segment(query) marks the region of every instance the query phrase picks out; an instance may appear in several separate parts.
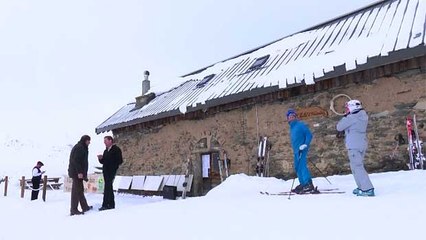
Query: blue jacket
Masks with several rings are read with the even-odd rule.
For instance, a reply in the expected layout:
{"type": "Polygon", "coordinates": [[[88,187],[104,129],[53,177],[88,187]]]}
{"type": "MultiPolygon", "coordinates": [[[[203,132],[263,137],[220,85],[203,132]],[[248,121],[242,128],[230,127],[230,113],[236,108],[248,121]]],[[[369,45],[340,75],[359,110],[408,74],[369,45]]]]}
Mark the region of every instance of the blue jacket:
{"type": "Polygon", "coordinates": [[[295,156],[298,155],[300,145],[305,144],[308,146],[306,150],[306,152],[309,148],[312,138],[312,134],[306,124],[298,120],[294,120],[289,123],[290,127],[290,137],[291,143],[293,150],[295,156]]]}

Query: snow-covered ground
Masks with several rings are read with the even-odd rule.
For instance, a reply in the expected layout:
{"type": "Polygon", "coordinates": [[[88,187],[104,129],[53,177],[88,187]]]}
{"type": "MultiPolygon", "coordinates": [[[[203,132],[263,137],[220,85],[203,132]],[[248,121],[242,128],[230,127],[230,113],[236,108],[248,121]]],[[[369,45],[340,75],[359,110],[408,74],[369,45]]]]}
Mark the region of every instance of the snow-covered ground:
{"type": "MultiPolygon", "coordinates": [[[[70,194],[62,191],[47,191],[47,201],[29,201],[29,190],[24,199],[19,198],[19,190],[17,179],[12,179],[7,198],[3,196],[4,183],[0,184],[0,239],[183,239],[343,239],[424,239],[424,233],[426,210],[426,171],[417,170],[383,173],[370,175],[376,189],[377,197],[357,197],[351,194],[354,184],[352,175],[327,177],[332,183],[332,186],[323,178],[315,178],[313,182],[321,188],[339,188],[347,193],[343,194],[305,195],[293,195],[290,200],[285,196],[272,196],[260,195],[260,191],[276,192],[287,191],[291,185],[291,180],[285,181],[274,178],[262,178],[247,176],[243,174],[233,175],[205,196],[176,200],[164,200],[160,197],[145,197],[120,194],[116,195],[116,209],[102,212],[94,210],[82,216],[69,216],[70,194]]],[[[102,194],[86,194],[88,201],[96,209],[100,207],[102,200],[102,194]]]]}

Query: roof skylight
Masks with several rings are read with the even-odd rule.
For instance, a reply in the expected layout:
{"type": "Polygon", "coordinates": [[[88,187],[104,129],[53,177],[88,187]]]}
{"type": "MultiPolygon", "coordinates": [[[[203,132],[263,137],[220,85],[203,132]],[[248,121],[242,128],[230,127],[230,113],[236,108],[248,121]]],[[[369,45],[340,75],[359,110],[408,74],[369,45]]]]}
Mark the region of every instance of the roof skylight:
{"type": "Polygon", "coordinates": [[[267,55],[262,57],[261,57],[255,60],[255,61],[249,69],[250,70],[255,70],[261,68],[266,62],[270,56],[271,55],[267,55]]]}
{"type": "Polygon", "coordinates": [[[210,74],[212,75],[205,76],[196,86],[197,88],[201,88],[205,86],[210,80],[212,80],[215,75],[216,74],[210,74]]]}

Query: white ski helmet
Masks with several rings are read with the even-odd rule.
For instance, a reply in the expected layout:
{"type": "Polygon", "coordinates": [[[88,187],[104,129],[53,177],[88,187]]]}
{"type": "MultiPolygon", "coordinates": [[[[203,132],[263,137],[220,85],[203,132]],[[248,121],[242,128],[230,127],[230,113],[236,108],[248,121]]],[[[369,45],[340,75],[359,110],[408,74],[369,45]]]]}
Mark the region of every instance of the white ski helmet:
{"type": "Polygon", "coordinates": [[[358,100],[351,100],[347,102],[346,103],[345,105],[346,113],[353,113],[354,111],[362,109],[362,105],[360,101],[358,100]]]}

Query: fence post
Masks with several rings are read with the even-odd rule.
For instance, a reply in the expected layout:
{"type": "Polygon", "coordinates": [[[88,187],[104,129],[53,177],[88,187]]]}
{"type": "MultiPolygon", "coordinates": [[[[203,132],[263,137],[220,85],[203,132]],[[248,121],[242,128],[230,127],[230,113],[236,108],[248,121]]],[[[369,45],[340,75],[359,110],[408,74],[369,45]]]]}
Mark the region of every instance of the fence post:
{"type": "Polygon", "coordinates": [[[8,184],[8,176],[5,176],[5,183],[4,192],[4,196],[7,196],[8,184]]]}
{"type": "Polygon", "coordinates": [[[43,188],[42,197],[43,201],[46,201],[46,197],[47,183],[47,177],[46,174],[43,178],[43,188]]]}
{"type": "Polygon", "coordinates": [[[21,198],[24,198],[25,188],[25,176],[22,176],[21,181],[21,198]]]}

